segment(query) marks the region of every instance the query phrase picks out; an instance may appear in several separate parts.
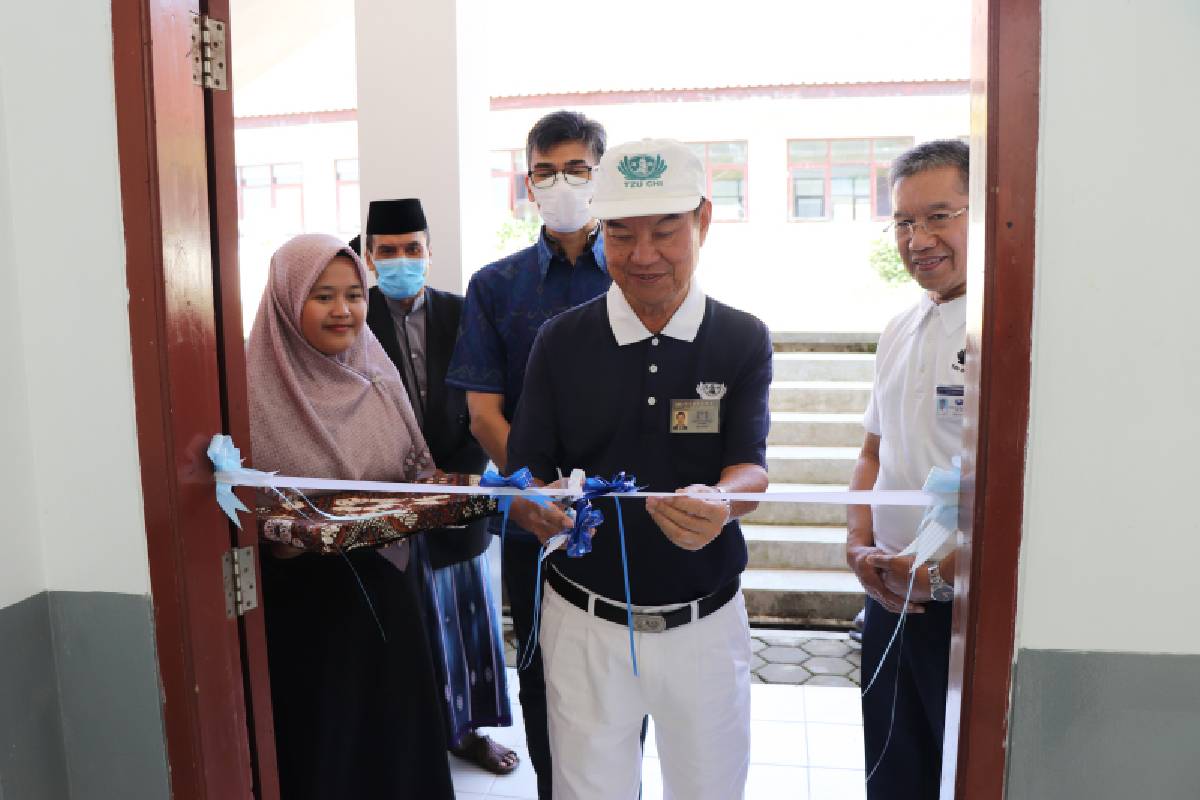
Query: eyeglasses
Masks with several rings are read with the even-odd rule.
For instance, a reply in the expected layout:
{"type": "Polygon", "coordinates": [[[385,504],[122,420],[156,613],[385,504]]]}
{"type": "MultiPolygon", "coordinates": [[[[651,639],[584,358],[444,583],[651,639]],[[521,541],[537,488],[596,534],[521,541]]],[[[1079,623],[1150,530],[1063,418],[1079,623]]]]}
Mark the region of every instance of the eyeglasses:
{"type": "Polygon", "coordinates": [[[591,180],[593,167],[585,164],[571,164],[561,171],[555,171],[551,169],[534,169],[527,173],[534,188],[545,189],[552,187],[560,174],[567,184],[577,186],[586,184],[591,180]]]}
{"type": "Polygon", "coordinates": [[[884,228],[884,232],[894,231],[898,238],[912,239],[917,228],[923,228],[928,235],[936,235],[946,230],[954,219],[958,218],[967,211],[969,207],[964,207],[952,212],[942,211],[931,213],[923,220],[914,220],[894,221],[884,228]]]}

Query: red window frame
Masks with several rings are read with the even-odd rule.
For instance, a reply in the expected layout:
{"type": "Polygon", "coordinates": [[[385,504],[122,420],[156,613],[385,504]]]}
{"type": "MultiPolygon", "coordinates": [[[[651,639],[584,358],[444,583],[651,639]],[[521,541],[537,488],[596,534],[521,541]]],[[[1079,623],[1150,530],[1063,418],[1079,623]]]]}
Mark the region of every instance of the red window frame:
{"type": "Polygon", "coordinates": [[[704,150],[702,158],[706,174],[706,196],[711,202],[713,198],[713,177],[715,171],[737,170],[740,174],[742,187],[741,200],[741,216],[735,219],[717,219],[714,213],[713,222],[743,223],[750,220],[748,173],[748,153],[749,149],[747,140],[714,140],[688,142],[691,147],[703,146],[704,150]],[[742,161],[713,161],[711,157],[712,145],[740,145],[742,149],[742,161]]]}
{"type": "MultiPolygon", "coordinates": [[[[361,217],[358,225],[351,227],[345,224],[343,217],[344,212],[342,200],[342,188],[347,187],[360,187],[359,168],[359,158],[334,159],[336,215],[339,233],[350,234],[361,234],[361,217]],[[353,162],[355,179],[347,179],[342,177],[343,173],[341,165],[353,162]]],[[[356,204],[355,213],[361,215],[361,206],[356,204]]]]}
{"type": "Polygon", "coordinates": [[[295,187],[299,188],[300,206],[300,232],[305,231],[305,214],[303,168],[302,162],[282,162],[274,164],[253,164],[237,166],[237,190],[238,216],[239,222],[244,221],[244,212],[243,193],[245,186],[245,171],[249,169],[267,168],[270,176],[270,187],[271,209],[277,208],[278,189],[280,186],[295,187]],[[300,174],[300,178],[298,182],[281,183],[278,179],[277,172],[284,168],[296,168],[300,174]]]}
{"type": "Polygon", "coordinates": [[[527,170],[525,163],[525,149],[506,149],[493,151],[493,155],[500,154],[507,154],[509,165],[507,169],[491,168],[491,178],[508,178],[508,205],[510,213],[514,219],[525,219],[529,214],[529,210],[533,204],[531,199],[525,196],[525,181],[527,170]]]}
{"type": "Polygon", "coordinates": [[[904,141],[909,148],[915,143],[914,137],[896,136],[874,136],[821,139],[788,139],[785,144],[788,164],[787,175],[787,213],[789,222],[825,222],[833,220],[832,174],[834,166],[866,166],[871,211],[869,221],[883,221],[890,217],[886,214],[880,214],[879,195],[879,179],[881,175],[885,178],[892,162],[892,158],[879,158],[876,154],[876,145],[882,141],[904,141]],[[800,217],[795,214],[794,178],[796,170],[821,170],[823,177],[823,194],[824,214],[819,217],[800,217]],[[866,159],[834,161],[832,151],[834,142],[867,142],[868,154],[866,159]],[[797,142],[824,143],[825,153],[823,160],[792,160],[792,144],[797,142]]]}

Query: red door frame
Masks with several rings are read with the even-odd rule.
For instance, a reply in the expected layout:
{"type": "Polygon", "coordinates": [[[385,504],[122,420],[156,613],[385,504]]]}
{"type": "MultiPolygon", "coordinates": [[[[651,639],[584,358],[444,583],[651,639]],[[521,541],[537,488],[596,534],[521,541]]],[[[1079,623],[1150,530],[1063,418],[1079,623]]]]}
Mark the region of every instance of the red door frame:
{"type": "Polygon", "coordinates": [[[236,533],[214,504],[211,468],[204,453],[211,434],[230,431],[244,449],[249,443],[236,256],[237,234],[231,103],[228,92],[213,96],[193,84],[190,51],[192,15],[200,10],[196,0],[132,0],[112,3],[115,91],[137,430],[165,731],[173,797],[278,799],[261,610],[232,621],[226,617],[221,557],[234,543],[256,546],[253,532],[236,533]]]}
{"type": "Polygon", "coordinates": [[[975,167],[971,188],[968,337],[961,527],[966,537],[957,562],[956,583],[962,587],[955,604],[943,766],[942,798],[1000,800],[1004,797],[1011,677],[1014,656],[1017,582],[1024,493],[1024,475],[1030,392],[1041,27],[1041,0],[974,0],[972,51],[972,148],[975,167]]]}
{"type": "MultiPolygon", "coordinates": [[[[237,261],[237,215],[231,94],[204,92],[192,84],[187,44],[197,0],[139,0],[113,4],[114,60],[137,422],[164,717],[173,795],[182,798],[278,798],[261,611],[234,622],[225,618],[219,555],[232,544],[257,546],[252,532],[232,532],[214,504],[204,448],[211,432],[230,431],[248,456],[249,444],[237,261]]],[[[947,722],[943,796],[987,800],[1003,798],[1028,406],[1031,340],[1040,28],[1040,0],[974,0],[972,85],[973,151],[983,170],[972,183],[972,247],[963,504],[964,558],[960,558],[947,722]]],[[[208,13],[228,21],[228,0],[208,0],[208,13]]]]}

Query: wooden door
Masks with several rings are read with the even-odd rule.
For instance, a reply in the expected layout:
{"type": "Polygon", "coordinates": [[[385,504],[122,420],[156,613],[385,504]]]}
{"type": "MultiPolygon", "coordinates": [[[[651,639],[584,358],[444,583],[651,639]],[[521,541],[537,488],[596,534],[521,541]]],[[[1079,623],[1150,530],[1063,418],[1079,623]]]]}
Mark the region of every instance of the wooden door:
{"type": "Polygon", "coordinates": [[[230,92],[206,90],[192,82],[192,23],[197,13],[228,20],[228,0],[213,0],[203,8],[197,0],[131,0],[113,3],[114,65],[136,410],[163,711],[173,796],[179,798],[278,798],[262,610],[231,618],[227,617],[222,560],[234,545],[257,547],[254,531],[236,531],[216,507],[205,449],[213,433],[229,432],[249,457],[248,421],[236,253],[237,219],[230,92]]]}
{"type": "Polygon", "coordinates": [[[1002,800],[1005,790],[1008,720],[1015,635],[1017,580],[1024,491],[1025,444],[1028,426],[1032,327],[1041,25],[1041,0],[974,0],[972,51],[972,172],[967,335],[967,404],[964,426],[963,486],[960,525],[966,539],[957,559],[956,583],[962,588],[955,602],[941,797],[965,800],[1002,800]]]}

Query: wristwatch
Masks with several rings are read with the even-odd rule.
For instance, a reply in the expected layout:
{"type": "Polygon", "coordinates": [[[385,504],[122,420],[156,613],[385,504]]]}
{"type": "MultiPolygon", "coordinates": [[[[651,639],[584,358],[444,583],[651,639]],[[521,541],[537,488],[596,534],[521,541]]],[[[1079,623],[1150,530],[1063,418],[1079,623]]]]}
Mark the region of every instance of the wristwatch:
{"type": "Polygon", "coordinates": [[[954,589],[953,585],[948,583],[941,577],[939,567],[937,563],[931,561],[928,565],[928,570],[932,600],[939,602],[949,602],[953,600],[954,596],[954,589]]]}

